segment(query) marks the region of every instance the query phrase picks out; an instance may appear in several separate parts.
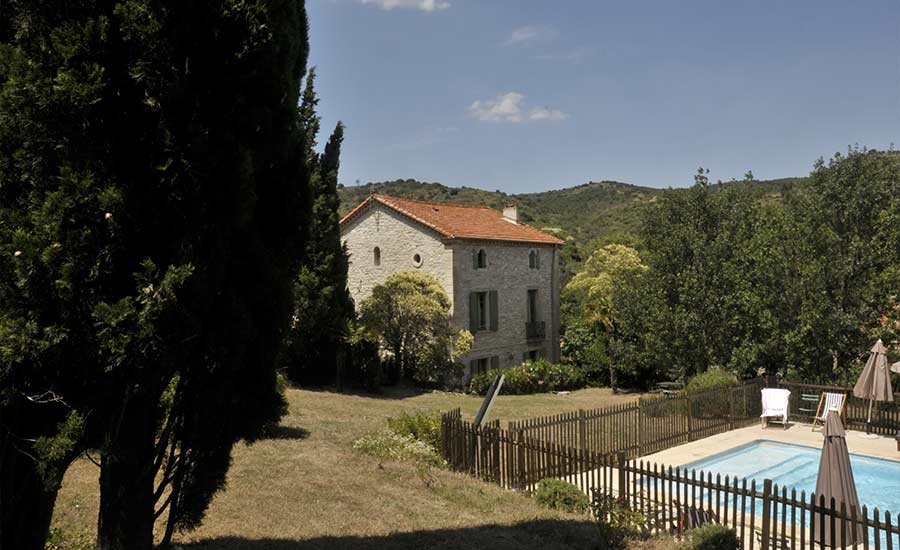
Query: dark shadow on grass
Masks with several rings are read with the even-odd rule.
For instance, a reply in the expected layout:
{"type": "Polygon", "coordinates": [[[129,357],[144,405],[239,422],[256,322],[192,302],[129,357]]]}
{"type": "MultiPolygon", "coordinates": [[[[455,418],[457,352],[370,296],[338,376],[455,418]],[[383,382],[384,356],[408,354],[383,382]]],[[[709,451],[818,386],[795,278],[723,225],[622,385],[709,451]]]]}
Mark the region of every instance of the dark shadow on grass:
{"type": "Polygon", "coordinates": [[[264,440],[301,440],[305,439],[311,435],[309,431],[301,427],[278,425],[278,426],[267,429],[262,438],[264,440]]]}
{"type": "Polygon", "coordinates": [[[528,549],[567,550],[600,548],[597,529],[591,521],[549,519],[524,522],[512,525],[486,525],[467,528],[420,531],[372,537],[352,536],[333,536],[299,540],[277,539],[249,539],[238,537],[222,537],[179,546],[187,550],[306,550],[330,549],[351,550],[407,550],[414,549],[437,550],[489,549],[494,550],[528,549]]]}
{"type": "Polygon", "coordinates": [[[342,392],[338,392],[334,386],[294,386],[293,389],[301,390],[319,393],[325,393],[348,396],[364,397],[373,399],[396,400],[401,400],[431,393],[432,389],[419,388],[405,383],[389,386],[383,386],[379,392],[375,393],[370,393],[358,388],[349,388],[342,392]]]}

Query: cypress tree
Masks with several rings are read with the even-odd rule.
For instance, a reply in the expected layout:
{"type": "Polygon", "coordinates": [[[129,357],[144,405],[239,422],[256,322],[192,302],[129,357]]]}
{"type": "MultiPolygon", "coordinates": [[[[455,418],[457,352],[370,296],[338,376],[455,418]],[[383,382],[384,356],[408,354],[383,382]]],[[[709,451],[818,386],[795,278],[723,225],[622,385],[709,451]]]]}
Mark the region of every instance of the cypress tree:
{"type": "Polygon", "coordinates": [[[297,109],[308,50],[306,16],[302,0],[162,4],[131,0],[120,3],[83,0],[60,7],[39,1],[4,4],[0,34],[0,547],[42,549],[64,468],[86,447],[101,450],[99,549],[150,549],[155,516],[168,517],[166,537],[175,529],[196,527],[214,493],[223,486],[233,444],[257,437],[286,411],[275,368],[290,322],[293,286],[308,235],[309,193],[308,131],[297,109]]]}
{"type": "MultiPolygon", "coordinates": [[[[338,122],[321,155],[314,155],[311,160],[315,167],[311,180],[312,198],[312,215],[309,226],[310,232],[304,261],[296,280],[294,294],[295,307],[291,334],[289,339],[288,372],[294,382],[304,384],[326,384],[335,381],[345,344],[348,323],[353,317],[353,304],[347,288],[348,256],[341,242],[338,211],[340,203],[337,190],[340,152],[344,129],[342,123],[338,122]]],[[[303,97],[301,117],[307,121],[305,128],[318,130],[319,120],[313,112],[317,101],[314,91],[314,74],[311,69],[303,97]]],[[[315,133],[306,135],[309,141],[315,141],[315,133]]]]}

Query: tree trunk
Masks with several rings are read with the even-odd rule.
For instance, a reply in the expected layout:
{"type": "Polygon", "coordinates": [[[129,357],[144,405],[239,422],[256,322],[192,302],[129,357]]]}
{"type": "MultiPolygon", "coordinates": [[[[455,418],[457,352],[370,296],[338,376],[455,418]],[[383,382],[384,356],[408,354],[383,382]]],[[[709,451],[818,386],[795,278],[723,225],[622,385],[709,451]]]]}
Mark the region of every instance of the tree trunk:
{"type": "Polygon", "coordinates": [[[100,507],[98,517],[98,537],[97,546],[99,550],[152,550],[154,517],[154,473],[153,469],[154,447],[155,407],[149,398],[133,395],[127,403],[119,427],[113,431],[115,435],[102,456],[100,482],[100,507]]]}
{"type": "Polygon", "coordinates": [[[43,550],[49,532],[51,519],[58,488],[47,490],[37,469],[35,460],[18,450],[9,440],[11,434],[3,433],[0,442],[0,550],[43,550]]]}

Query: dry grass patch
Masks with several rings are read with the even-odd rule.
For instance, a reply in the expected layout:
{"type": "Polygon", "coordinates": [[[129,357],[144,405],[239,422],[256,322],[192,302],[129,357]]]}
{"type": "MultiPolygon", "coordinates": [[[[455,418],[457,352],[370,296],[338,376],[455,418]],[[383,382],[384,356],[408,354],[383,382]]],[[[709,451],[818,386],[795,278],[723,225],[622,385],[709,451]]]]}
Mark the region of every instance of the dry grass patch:
{"type": "MultiPolygon", "coordinates": [[[[303,550],[314,548],[428,548],[432,550],[488,546],[496,548],[592,548],[596,542],[596,527],[586,518],[543,509],[529,498],[451,471],[404,462],[384,461],[353,450],[353,441],[384,428],[387,419],[404,411],[462,409],[465,416],[473,417],[482,399],[453,393],[392,390],[381,396],[350,395],[289,389],[290,412],[272,438],[235,449],[225,491],[216,496],[200,529],[175,537],[190,548],[303,550]]],[[[67,472],[54,515],[54,526],[77,538],[95,534],[98,501],[97,468],[87,460],[80,460],[67,472]]],[[[566,395],[499,396],[490,417],[508,420],[625,402],[638,396],[614,396],[606,389],[586,389],[566,395]]]]}

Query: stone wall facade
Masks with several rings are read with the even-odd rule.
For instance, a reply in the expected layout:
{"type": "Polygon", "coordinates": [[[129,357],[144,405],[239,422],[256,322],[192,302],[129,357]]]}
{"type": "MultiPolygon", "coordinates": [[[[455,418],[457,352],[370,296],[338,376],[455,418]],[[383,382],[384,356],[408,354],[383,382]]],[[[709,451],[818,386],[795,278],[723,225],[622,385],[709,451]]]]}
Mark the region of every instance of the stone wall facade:
{"type": "Polygon", "coordinates": [[[466,241],[452,244],[453,253],[453,278],[456,303],[453,314],[454,323],[473,332],[475,338],[472,352],[466,360],[468,364],[477,359],[497,357],[495,364],[502,368],[517,366],[531,352],[555,362],[559,360],[559,325],[558,252],[556,246],[496,241],[466,241]],[[475,331],[470,326],[470,293],[497,291],[498,315],[497,330],[475,331]],[[544,338],[526,338],[526,324],[528,312],[528,290],[537,290],[537,314],[535,321],[544,321],[544,338]],[[487,260],[486,268],[476,268],[474,256],[483,249],[487,260]],[[539,256],[536,269],[530,266],[529,255],[532,250],[539,256]]]}
{"type": "Polygon", "coordinates": [[[441,240],[438,234],[382,205],[375,203],[366,211],[342,227],[342,238],[347,247],[349,255],[348,287],[351,295],[356,303],[369,296],[374,286],[382,283],[392,274],[404,271],[422,271],[435,277],[453,301],[452,252],[441,240]],[[374,256],[376,246],[380,251],[380,265],[375,265],[374,256]],[[418,265],[414,260],[418,253],[420,261],[418,265]]]}
{"type": "Polygon", "coordinates": [[[373,287],[385,281],[391,274],[402,271],[423,271],[435,277],[451,299],[453,325],[472,331],[475,338],[471,354],[463,360],[467,366],[484,365],[506,368],[520,364],[530,353],[555,361],[559,361],[559,293],[558,248],[554,245],[500,241],[444,240],[441,235],[377,202],[342,226],[342,237],[349,253],[348,287],[356,304],[370,295],[373,287]],[[470,293],[495,291],[497,298],[497,330],[473,330],[470,321],[470,293]],[[537,290],[537,320],[544,323],[544,338],[527,338],[528,290],[537,290]],[[475,255],[483,249],[487,262],[485,268],[476,268],[475,255]],[[533,250],[538,256],[537,268],[530,265],[529,255],[533,250]],[[380,250],[380,266],[375,263],[375,247],[380,250]]]}

